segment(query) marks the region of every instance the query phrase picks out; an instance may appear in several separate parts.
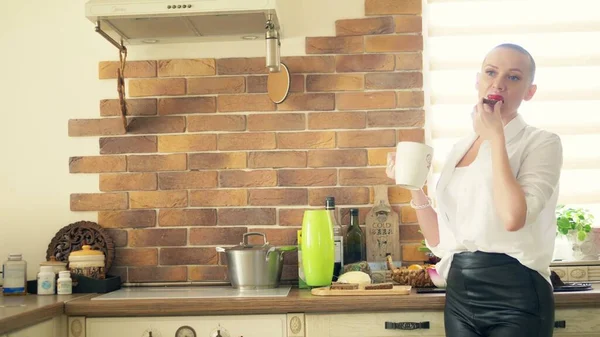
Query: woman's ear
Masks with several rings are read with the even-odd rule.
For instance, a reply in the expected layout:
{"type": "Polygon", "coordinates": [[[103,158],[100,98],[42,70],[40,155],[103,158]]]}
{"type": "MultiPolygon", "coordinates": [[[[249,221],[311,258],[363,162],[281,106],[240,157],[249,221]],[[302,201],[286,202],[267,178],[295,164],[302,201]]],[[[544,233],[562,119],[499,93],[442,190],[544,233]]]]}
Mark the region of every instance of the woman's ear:
{"type": "Polygon", "coordinates": [[[535,94],[537,90],[537,85],[533,84],[528,88],[528,89],[524,98],[525,101],[528,101],[532,99],[535,94]]]}

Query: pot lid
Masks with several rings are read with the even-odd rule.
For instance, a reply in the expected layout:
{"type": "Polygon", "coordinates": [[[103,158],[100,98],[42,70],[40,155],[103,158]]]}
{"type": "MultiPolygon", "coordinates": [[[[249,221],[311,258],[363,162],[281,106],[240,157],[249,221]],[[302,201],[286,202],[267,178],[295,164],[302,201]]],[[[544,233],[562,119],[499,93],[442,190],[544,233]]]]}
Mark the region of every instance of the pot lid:
{"type": "Polygon", "coordinates": [[[97,250],[92,250],[90,245],[83,245],[81,250],[77,251],[72,251],[69,256],[69,257],[90,256],[104,256],[104,252],[97,250]]]}

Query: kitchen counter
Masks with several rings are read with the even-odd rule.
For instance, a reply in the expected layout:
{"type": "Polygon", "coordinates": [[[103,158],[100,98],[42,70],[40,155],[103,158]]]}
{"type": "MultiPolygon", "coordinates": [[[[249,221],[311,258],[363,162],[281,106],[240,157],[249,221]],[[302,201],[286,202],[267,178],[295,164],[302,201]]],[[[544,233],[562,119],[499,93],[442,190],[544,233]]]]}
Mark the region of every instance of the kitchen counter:
{"type": "MultiPolygon", "coordinates": [[[[297,313],[318,313],[417,310],[442,310],[444,306],[445,294],[417,294],[414,290],[410,295],[390,296],[312,296],[308,290],[302,290],[293,288],[287,297],[272,298],[182,299],[136,300],[116,300],[92,301],[90,297],[72,300],[65,304],[66,315],[75,316],[100,317],[139,316],[175,316],[257,314],[297,313]]],[[[600,307],[600,285],[595,285],[592,291],[555,293],[556,308],[567,308],[600,307]]]]}
{"type": "Polygon", "coordinates": [[[52,318],[64,314],[64,307],[66,302],[75,299],[94,295],[82,294],[65,295],[39,296],[29,294],[25,296],[4,296],[0,295],[0,335],[10,331],[26,327],[52,318]]]}

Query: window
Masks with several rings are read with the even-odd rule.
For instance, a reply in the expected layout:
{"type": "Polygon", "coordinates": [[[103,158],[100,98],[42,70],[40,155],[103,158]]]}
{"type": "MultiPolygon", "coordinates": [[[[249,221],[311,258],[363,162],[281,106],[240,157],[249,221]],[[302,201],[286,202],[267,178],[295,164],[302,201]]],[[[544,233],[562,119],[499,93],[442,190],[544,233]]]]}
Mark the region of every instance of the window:
{"type": "Polygon", "coordinates": [[[594,214],[598,226],[600,222],[600,42],[600,2],[593,0],[425,0],[423,13],[425,42],[427,114],[427,134],[435,149],[435,164],[429,190],[433,192],[444,160],[453,144],[471,128],[470,113],[476,101],[475,78],[485,54],[496,45],[507,42],[519,44],[528,50],[536,60],[537,69],[535,82],[539,89],[531,101],[523,103],[519,111],[529,124],[555,132],[561,136],[564,154],[564,163],[561,179],[559,203],[589,208],[594,214]]]}

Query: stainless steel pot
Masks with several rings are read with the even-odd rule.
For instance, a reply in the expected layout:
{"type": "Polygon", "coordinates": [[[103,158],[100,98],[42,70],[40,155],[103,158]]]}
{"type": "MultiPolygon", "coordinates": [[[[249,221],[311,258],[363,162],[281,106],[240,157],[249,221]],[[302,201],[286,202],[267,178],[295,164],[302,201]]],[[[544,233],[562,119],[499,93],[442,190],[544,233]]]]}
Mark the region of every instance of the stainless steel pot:
{"type": "Polygon", "coordinates": [[[229,280],[234,288],[243,289],[257,289],[274,288],[278,287],[281,278],[283,263],[283,253],[286,251],[292,251],[296,249],[296,246],[275,247],[268,244],[265,233],[256,232],[244,233],[242,241],[239,246],[228,248],[220,247],[216,247],[217,252],[221,252],[226,253],[229,280]],[[248,236],[263,236],[263,245],[252,245],[248,243],[248,236]]]}

